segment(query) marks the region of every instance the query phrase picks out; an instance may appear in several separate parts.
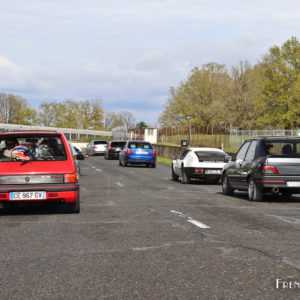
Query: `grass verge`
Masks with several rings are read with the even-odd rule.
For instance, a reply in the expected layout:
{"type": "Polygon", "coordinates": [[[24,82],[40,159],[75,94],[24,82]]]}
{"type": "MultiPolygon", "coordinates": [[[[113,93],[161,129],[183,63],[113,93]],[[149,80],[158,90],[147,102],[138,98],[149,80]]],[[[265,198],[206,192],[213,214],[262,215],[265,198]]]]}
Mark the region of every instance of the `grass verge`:
{"type": "Polygon", "coordinates": [[[171,158],[167,158],[158,156],[157,159],[157,163],[165,164],[166,165],[171,166],[172,162],[172,159],[171,158]]]}

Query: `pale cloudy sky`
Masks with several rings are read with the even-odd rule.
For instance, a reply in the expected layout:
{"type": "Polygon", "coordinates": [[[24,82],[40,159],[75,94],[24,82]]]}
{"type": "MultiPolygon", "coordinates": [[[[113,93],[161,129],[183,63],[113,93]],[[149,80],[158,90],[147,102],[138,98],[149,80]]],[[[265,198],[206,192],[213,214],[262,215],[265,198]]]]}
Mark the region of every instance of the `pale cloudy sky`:
{"type": "Polygon", "coordinates": [[[155,123],[169,95],[169,86],[177,86],[181,80],[185,80],[192,68],[210,62],[224,63],[229,68],[245,58],[254,65],[272,45],[280,45],[293,36],[299,39],[300,27],[300,0],[141,0],[10,0],[0,0],[0,92],[17,94],[26,98],[33,107],[38,107],[41,102],[50,101],[61,101],[65,99],[81,100],[103,99],[103,108],[116,111],[127,110],[132,112],[138,121],[145,121],[151,124],[155,123]]]}

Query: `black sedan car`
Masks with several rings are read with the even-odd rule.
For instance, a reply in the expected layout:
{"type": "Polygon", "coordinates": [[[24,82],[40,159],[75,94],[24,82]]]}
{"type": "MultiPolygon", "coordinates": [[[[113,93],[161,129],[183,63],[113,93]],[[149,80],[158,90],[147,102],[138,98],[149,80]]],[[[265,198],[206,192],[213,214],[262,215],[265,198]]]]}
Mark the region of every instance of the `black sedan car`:
{"type": "Polygon", "coordinates": [[[248,199],[251,201],[262,201],[264,193],[279,193],[287,196],[300,193],[300,138],[294,137],[259,137],[246,140],[237,153],[235,161],[231,161],[225,165],[221,178],[223,193],[230,196],[236,190],[248,191],[248,199]]]}
{"type": "Polygon", "coordinates": [[[104,156],[105,159],[119,159],[119,154],[121,150],[122,150],[126,143],[126,141],[122,141],[114,140],[115,141],[110,141],[107,148],[106,149],[104,156]]]}

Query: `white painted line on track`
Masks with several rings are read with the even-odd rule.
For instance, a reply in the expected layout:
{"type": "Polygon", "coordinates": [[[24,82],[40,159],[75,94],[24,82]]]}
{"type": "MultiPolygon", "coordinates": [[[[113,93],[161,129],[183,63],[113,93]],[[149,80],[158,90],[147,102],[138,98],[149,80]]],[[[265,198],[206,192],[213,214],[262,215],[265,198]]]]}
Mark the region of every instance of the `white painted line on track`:
{"type": "Polygon", "coordinates": [[[95,169],[97,170],[96,171],[101,172],[103,171],[99,169],[95,169]]]}
{"type": "Polygon", "coordinates": [[[116,182],[117,185],[121,187],[124,187],[124,185],[119,182],[116,182]]]}
{"type": "MultiPolygon", "coordinates": [[[[207,225],[191,218],[189,216],[187,219],[188,223],[189,222],[200,228],[205,229],[212,228],[207,225]]],[[[181,212],[175,211],[176,210],[171,210],[170,212],[180,217],[187,217],[186,215],[181,212]]]]}
{"type": "Polygon", "coordinates": [[[193,224],[198,227],[205,229],[212,228],[208,226],[207,225],[196,220],[190,219],[188,219],[188,223],[189,222],[193,224]]]}
{"type": "Polygon", "coordinates": [[[282,216],[272,215],[268,215],[268,216],[276,218],[284,222],[289,223],[296,224],[300,224],[300,219],[294,218],[295,217],[282,216]]]}
{"type": "Polygon", "coordinates": [[[184,214],[180,212],[173,210],[170,211],[170,212],[180,216],[183,216],[184,214]]]}

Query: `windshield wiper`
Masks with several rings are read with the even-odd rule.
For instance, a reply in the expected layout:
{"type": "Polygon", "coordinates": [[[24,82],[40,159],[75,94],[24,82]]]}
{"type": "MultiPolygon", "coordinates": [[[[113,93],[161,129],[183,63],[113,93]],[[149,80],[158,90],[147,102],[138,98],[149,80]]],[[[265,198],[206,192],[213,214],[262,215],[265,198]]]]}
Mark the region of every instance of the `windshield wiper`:
{"type": "Polygon", "coordinates": [[[32,161],[33,160],[27,160],[25,161],[25,160],[21,162],[23,163],[19,164],[22,166],[32,161]]]}

